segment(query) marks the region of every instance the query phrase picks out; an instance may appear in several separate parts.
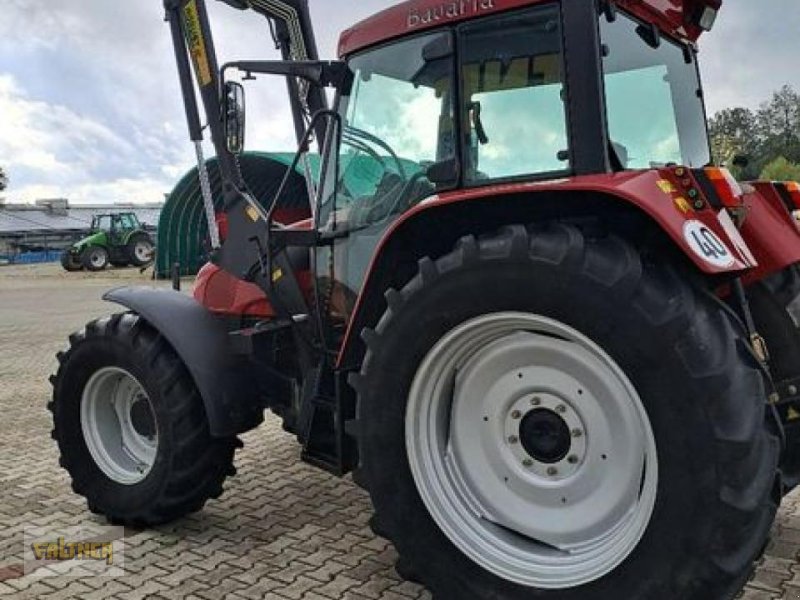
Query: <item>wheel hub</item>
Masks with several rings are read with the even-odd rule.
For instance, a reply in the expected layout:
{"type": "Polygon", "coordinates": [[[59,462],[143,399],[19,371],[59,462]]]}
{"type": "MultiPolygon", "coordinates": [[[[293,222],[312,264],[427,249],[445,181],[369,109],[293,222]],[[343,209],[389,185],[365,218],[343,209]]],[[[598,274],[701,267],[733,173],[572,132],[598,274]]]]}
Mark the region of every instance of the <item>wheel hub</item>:
{"type": "Polygon", "coordinates": [[[156,430],[155,420],[150,407],[147,398],[143,396],[139,396],[131,406],[130,415],[131,424],[136,433],[146,438],[151,439],[155,436],[156,430]]]}
{"type": "Polygon", "coordinates": [[[570,431],[565,422],[558,414],[546,409],[537,409],[528,413],[522,420],[520,426],[520,440],[525,451],[535,460],[548,464],[555,464],[567,457],[571,447],[571,440],[570,431]]]}
{"type": "Polygon", "coordinates": [[[504,420],[504,430],[505,440],[517,464],[521,465],[529,472],[549,481],[558,481],[571,476],[577,472],[586,458],[587,444],[586,427],[579,413],[572,405],[577,401],[551,392],[543,391],[531,394],[525,393],[527,384],[523,377],[521,397],[510,405],[504,420]]]}

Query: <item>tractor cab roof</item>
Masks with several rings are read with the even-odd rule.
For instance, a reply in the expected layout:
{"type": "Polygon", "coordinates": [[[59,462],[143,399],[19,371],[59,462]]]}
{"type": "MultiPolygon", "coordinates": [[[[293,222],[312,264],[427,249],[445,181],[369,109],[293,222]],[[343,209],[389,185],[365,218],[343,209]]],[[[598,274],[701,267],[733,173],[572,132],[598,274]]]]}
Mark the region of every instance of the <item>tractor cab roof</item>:
{"type": "MultiPolygon", "coordinates": [[[[452,24],[490,14],[527,6],[542,4],[550,0],[409,0],[381,12],[357,24],[343,33],[340,39],[339,54],[343,57],[371,46],[416,32],[452,24]]],[[[668,35],[690,42],[696,42],[704,31],[710,29],[723,0],[609,0],[618,6],[647,22],[652,23],[668,35]]]]}

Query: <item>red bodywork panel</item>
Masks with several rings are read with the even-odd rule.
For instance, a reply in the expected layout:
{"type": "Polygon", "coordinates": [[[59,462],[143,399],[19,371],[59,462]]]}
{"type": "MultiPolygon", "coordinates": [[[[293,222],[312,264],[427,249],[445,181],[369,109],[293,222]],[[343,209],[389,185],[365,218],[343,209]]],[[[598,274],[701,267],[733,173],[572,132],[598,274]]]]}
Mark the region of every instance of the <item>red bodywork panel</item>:
{"type": "MultiPolygon", "coordinates": [[[[410,0],[381,12],[359,23],[342,34],[339,46],[339,55],[343,57],[371,46],[413,33],[460,22],[485,15],[544,3],[549,0],[410,0]]],[[[704,31],[692,23],[692,19],[704,7],[720,8],[721,0],[618,0],[618,4],[626,10],[648,22],[652,22],[669,35],[691,41],[696,41],[704,31]]]]}
{"type": "Polygon", "coordinates": [[[767,275],[781,270],[787,266],[800,261],[800,233],[800,225],[782,201],[774,184],[769,182],[755,182],[750,184],[755,191],[744,195],[744,202],[747,209],[747,216],[742,228],[742,234],[751,250],[759,262],[759,268],[745,275],[745,282],[757,281],[767,275]]]}
{"type": "MultiPolygon", "coordinates": [[[[256,284],[243,281],[212,263],[208,263],[201,270],[196,278],[193,295],[197,301],[215,314],[261,319],[275,318],[276,314],[265,294],[256,284]]],[[[309,295],[313,288],[312,272],[304,271],[297,274],[301,288],[309,295]]],[[[299,229],[312,229],[313,219],[307,219],[308,211],[303,211],[296,216],[303,219],[288,227],[299,229]]],[[[223,239],[227,236],[227,218],[217,219],[223,239]]],[[[281,222],[289,222],[290,214],[284,211],[281,215],[281,222]]]]}
{"type": "Polygon", "coordinates": [[[264,293],[257,285],[240,280],[214,264],[208,263],[202,268],[197,277],[193,294],[196,300],[212,312],[216,314],[258,318],[275,318],[275,313],[264,293]]]}

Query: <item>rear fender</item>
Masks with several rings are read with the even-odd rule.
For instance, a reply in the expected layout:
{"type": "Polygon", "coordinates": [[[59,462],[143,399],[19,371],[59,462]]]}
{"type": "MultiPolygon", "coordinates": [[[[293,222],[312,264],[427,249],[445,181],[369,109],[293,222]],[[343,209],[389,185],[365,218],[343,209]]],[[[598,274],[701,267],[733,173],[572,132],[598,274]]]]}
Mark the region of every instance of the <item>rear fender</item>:
{"type": "Polygon", "coordinates": [[[189,370],[202,397],[211,433],[214,437],[226,437],[246,432],[260,425],[264,418],[258,391],[250,362],[233,352],[230,346],[228,332],[223,323],[189,296],[170,290],[140,287],[128,287],[110,291],[103,296],[104,300],[118,304],[138,314],[160,333],[170,344],[189,370]]]}
{"type": "Polygon", "coordinates": [[[384,306],[382,296],[387,284],[384,273],[395,269],[393,253],[397,247],[415,248],[423,241],[450,238],[450,233],[460,236],[470,233],[480,233],[483,226],[494,227],[504,224],[533,222],[542,217],[541,206],[549,201],[550,209],[544,218],[562,218],[567,215],[557,208],[563,201],[580,197],[584,216],[603,216],[603,209],[592,205],[588,199],[601,199],[600,206],[632,209],[665,233],[680,252],[702,273],[708,276],[745,273],[757,267],[757,262],[732,222],[723,223],[728,215],[709,208],[697,210],[683,194],[669,171],[644,171],[584,176],[552,181],[505,184],[448,192],[425,200],[399,218],[387,231],[376,249],[350,320],[349,327],[338,360],[339,368],[351,368],[357,365],[364,348],[358,337],[364,328],[373,326],[380,316],[374,306],[384,306]],[[486,219],[483,215],[502,206],[509,220],[486,219]],[[477,219],[463,218],[473,213],[477,219]],[[469,229],[477,223],[480,230],[469,229]]]}
{"type": "Polygon", "coordinates": [[[751,249],[759,264],[758,268],[748,273],[744,278],[746,283],[757,281],[780,271],[793,264],[800,262],[800,226],[793,213],[797,208],[792,203],[791,198],[786,198],[773,182],[753,182],[743,198],[746,211],[746,217],[742,227],[742,235],[751,249]]]}

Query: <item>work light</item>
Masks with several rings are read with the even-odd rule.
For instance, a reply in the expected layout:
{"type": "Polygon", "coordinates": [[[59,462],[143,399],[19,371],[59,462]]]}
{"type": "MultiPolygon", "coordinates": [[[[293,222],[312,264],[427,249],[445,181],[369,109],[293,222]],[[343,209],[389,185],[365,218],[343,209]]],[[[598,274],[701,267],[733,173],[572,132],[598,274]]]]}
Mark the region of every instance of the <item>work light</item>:
{"type": "Polygon", "coordinates": [[[702,29],[706,31],[711,31],[713,28],[717,18],[718,13],[718,9],[711,6],[707,6],[702,8],[699,12],[697,25],[702,29]]]}

